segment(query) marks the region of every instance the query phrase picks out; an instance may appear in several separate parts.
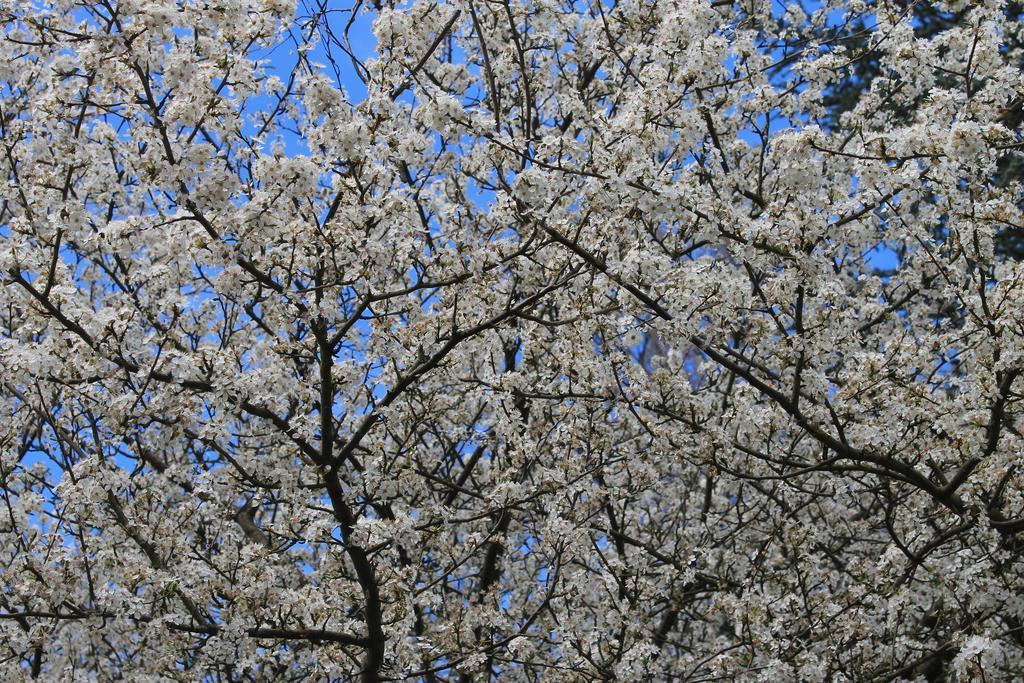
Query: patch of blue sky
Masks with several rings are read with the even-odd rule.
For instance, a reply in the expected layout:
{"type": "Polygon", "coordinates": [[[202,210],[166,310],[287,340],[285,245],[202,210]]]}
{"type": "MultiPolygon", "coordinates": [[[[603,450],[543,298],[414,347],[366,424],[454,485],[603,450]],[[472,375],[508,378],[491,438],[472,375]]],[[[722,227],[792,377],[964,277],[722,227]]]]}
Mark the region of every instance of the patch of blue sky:
{"type": "Polygon", "coordinates": [[[534,546],[538,541],[537,537],[528,534],[522,541],[516,549],[521,556],[524,557],[529,556],[534,550],[534,546]]]}
{"type": "Polygon", "coordinates": [[[897,249],[885,242],[881,242],[866,252],[863,256],[864,262],[870,269],[879,273],[883,278],[883,280],[887,280],[891,272],[897,270],[901,264],[901,259],[897,249]]]}
{"type": "MultiPolygon", "coordinates": [[[[51,454],[36,448],[28,448],[20,459],[19,466],[24,470],[30,470],[38,465],[44,467],[51,476],[55,474],[59,475],[64,469],[64,463],[54,458],[51,454]]],[[[54,505],[54,499],[44,494],[39,512],[32,512],[28,515],[30,523],[36,523],[45,524],[45,517],[54,515],[57,511],[54,505]]],[[[52,440],[49,444],[51,448],[59,449],[59,444],[52,440]]]]}
{"type": "MultiPolygon", "coordinates": [[[[307,61],[318,71],[333,76],[337,86],[344,91],[347,101],[354,107],[367,97],[367,88],[360,73],[366,63],[377,56],[377,42],[372,30],[374,14],[367,6],[349,2],[344,3],[326,2],[325,7],[327,27],[319,23],[313,34],[301,34],[298,28],[286,27],[277,44],[253,50],[250,56],[265,66],[268,76],[274,76],[287,86],[293,73],[299,68],[300,50],[305,52],[307,61]],[[344,47],[352,51],[350,55],[345,53],[338,41],[344,41],[346,33],[348,37],[344,47]]],[[[281,144],[286,155],[292,156],[309,153],[305,138],[295,128],[275,127],[275,137],[264,141],[264,152],[269,152],[276,141],[281,144]]],[[[261,91],[246,102],[247,112],[268,115],[278,108],[278,97],[261,91]]],[[[245,121],[242,131],[243,135],[256,135],[264,125],[254,117],[245,121]]]]}

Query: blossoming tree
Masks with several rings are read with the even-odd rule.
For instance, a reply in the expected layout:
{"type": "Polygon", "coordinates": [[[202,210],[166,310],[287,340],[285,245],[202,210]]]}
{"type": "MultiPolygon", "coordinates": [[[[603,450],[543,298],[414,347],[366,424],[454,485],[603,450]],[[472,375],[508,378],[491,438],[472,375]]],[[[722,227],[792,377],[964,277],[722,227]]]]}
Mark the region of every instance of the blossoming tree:
{"type": "Polygon", "coordinates": [[[935,3],[926,33],[907,2],[849,0],[810,5],[753,0],[562,2],[547,0],[415,0],[405,5],[273,0],[1,0],[0,160],[5,178],[0,226],[0,652],[9,675],[48,680],[768,680],[1008,680],[1024,676],[1024,424],[1024,268],[996,247],[1007,232],[1024,230],[1018,167],[1022,144],[1022,27],[1001,1],[935,3]],[[835,106],[868,59],[874,75],[835,106]]]}

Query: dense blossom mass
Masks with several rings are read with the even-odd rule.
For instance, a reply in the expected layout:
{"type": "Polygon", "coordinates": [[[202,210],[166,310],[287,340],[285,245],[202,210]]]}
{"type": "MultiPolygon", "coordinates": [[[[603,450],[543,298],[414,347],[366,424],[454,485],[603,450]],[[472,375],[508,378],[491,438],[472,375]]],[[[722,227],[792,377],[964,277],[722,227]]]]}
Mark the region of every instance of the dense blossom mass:
{"type": "Polygon", "coordinates": [[[5,680],[256,681],[314,680],[517,681],[1005,681],[1024,678],[1024,267],[1012,245],[1023,233],[1024,23],[1014,2],[698,0],[409,0],[0,0],[0,284],[0,662],[5,680]]]}

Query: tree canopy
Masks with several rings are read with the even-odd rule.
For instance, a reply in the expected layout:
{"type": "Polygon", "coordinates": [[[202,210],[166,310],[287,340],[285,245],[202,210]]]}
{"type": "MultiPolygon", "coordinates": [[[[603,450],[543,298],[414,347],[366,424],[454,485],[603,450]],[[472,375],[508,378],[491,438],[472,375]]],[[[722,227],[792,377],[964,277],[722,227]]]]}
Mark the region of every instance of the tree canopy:
{"type": "Polygon", "coordinates": [[[1024,31],[1017,3],[722,0],[378,0],[0,0],[0,162],[5,176],[0,214],[0,661],[12,680],[253,681],[1015,680],[1024,677],[1023,267],[1024,31]]]}

